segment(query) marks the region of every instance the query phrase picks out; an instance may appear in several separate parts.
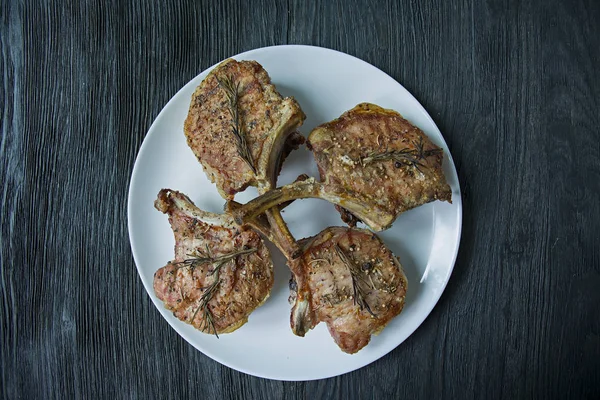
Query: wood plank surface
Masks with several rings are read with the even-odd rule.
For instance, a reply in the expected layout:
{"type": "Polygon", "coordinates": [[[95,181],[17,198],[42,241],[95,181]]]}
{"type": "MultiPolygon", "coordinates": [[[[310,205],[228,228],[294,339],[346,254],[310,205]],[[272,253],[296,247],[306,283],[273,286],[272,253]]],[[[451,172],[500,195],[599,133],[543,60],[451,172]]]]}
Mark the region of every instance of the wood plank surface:
{"type": "Polygon", "coordinates": [[[592,0],[562,1],[398,1],[241,1],[5,1],[0,4],[0,203],[0,295],[0,371],[3,399],[97,398],[324,399],[372,398],[599,399],[600,391],[600,2],[592,0]],[[276,44],[310,44],[343,51],[375,65],[403,84],[428,110],[445,137],[455,161],[463,194],[464,215],[461,248],[449,285],[431,315],[409,339],[382,359],[355,372],[326,380],[306,382],[281,382],[256,378],[224,367],[188,345],[161,317],[142,286],[131,255],[126,220],[127,191],[135,157],[149,127],[163,106],[184,84],[210,65],[239,52],[276,44]]]}

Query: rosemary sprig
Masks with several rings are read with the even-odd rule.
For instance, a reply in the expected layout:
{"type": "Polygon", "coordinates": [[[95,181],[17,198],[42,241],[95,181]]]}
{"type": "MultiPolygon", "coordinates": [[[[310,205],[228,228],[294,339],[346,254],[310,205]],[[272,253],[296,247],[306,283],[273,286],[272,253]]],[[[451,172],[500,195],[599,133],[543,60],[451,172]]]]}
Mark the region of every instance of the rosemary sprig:
{"type": "Polygon", "coordinates": [[[231,260],[239,256],[256,252],[257,248],[252,248],[233,252],[217,257],[213,257],[207,245],[207,256],[199,256],[176,263],[177,264],[185,264],[181,267],[187,267],[194,268],[202,264],[217,264],[213,270],[207,273],[208,276],[214,276],[214,280],[206,289],[200,298],[200,302],[189,323],[192,324],[201,309],[203,313],[203,319],[200,328],[203,331],[209,333],[212,331],[218,339],[217,331],[214,322],[214,316],[208,304],[216,292],[221,282],[220,275],[221,267],[231,260]]]}
{"type": "Polygon", "coordinates": [[[444,151],[440,148],[435,148],[424,151],[423,138],[419,136],[419,142],[413,142],[414,148],[407,148],[379,153],[372,153],[361,159],[362,165],[367,165],[371,163],[390,160],[395,160],[395,168],[400,168],[403,166],[411,166],[422,172],[421,167],[426,167],[421,161],[432,155],[441,153],[444,151]]]}
{"type": "Polygon", "coordinates": [[[192,324],[198,312],[202,309],[203,313],[203,319],[200,328],[203,331],[210,333],[211,329],[218,339],[218,334],[214,322],[214,316],[208,305],[209,301],[211,300],[218,288],[221,282],[220,276],[220,268],[227,262],[222,260],[215,268],[211,274],[216,274],[214,281],[206,289],[203,295],[201,296],[199,305],[192,317],[190,322],[192,324]]]}
{"type": "Polygon", "coordinates": [[[336,242],[335,249],[338,255],[347,267],[350,272],[352,278],[353,288],[353,296],[354,304],[358,304],[361,310],[366,309],[373,317],[378,318],[372,311],[365,298],[365,294],[360,284],[362,282],[368,285],[365,279],[360,270],[356,265],[347,255],[336,242]]]}
{"type": "Polygon", "coordinates": [[[230,260],[239,256],[256,252],[258,250],[255,248],[247,249],[225,254],[221,256],[217,257],[212,257],[210,251],[207,246],[207,255],[192,254],[188,254],[191,258],[181,261],[173,263],[173,265],[181,265],[177,268],[183,268],[188,267],[192,268],[192,269],[204,264],[213,264],[221,262],[226,262],[230,260]]]}
{"type": "Polygon", "coordinates": [[[256,175],[256,169],[254,165],[253,159],[243,128],[243,123],[239,114],[238,100],[239,96],[239,83],[234,83],[232,76],[226,76],[223,78],[217,78],[219,85],[225,90],[229,103],[229,111],[232,117],[232,128],[234,136],[236,140],[236,146],[239,156],[245,161],[256,175]]]}

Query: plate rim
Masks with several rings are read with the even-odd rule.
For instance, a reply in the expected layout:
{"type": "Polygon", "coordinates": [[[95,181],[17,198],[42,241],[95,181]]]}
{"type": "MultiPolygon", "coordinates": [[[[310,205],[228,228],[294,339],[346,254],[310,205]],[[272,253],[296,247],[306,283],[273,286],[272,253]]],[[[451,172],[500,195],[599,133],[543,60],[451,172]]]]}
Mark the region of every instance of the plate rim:
{"type": "Polygon", "coordinates": [[[136,270],[147,294],[161,316],[177,334],[195,349],[215,361],[227,367],[246,374],[266,379],[284,381],[308,381],[336,377],[360,369],[382,358],[397,348],[409,338],[429,317],[446,289],[455,267],[462,236],[463,215],[462,196],[458,172],[448,145],[438,126],[427,111],[414,95],[399,82],[384,71],[366,61],[352,55],[336,50],[318,46],[295,44],[278,45],[262,47],[248,50],[226,58],[205,69],[192,78],[173,95],[157,115],[148,129],[137,152],[129,181],[127,201],[127,222],[129,241],[136,270]],[[456,178],[453,193],[452,203],[456,206],[456,245],[453,250],[449,269],[439,292],[432,296],[434,300],[428,308],[424,309],[422,319],[406,337],[392,348],[378,355],[366,363],[319,376],[308,376],[292,378],[275,374],[268,375],[242,367],[236,366],[214,353],[198,347],[186,333],[178,329],[169,319],[165,318],[159,306],[159,301],[154,298],[153,282],[147,282],[139,265],[137,253],[133,243],[132,198],[134,185],[138,171],[138,162],[149,142],[148,138],[157,132],[156,127],[165,116],[172,103],[202,75],[209,72],[227,58],[242,59],[258,52],[269,51],[277,51],[281,49],[292,50],[300,48],[311,51],[318,51],[326,53],[334,53],[339,56],[348,57],[359,63],[392,80],[400,89],[405,91],[431,125],[435,128],[447,150],[446,154],[450,168],[456,178]]]}

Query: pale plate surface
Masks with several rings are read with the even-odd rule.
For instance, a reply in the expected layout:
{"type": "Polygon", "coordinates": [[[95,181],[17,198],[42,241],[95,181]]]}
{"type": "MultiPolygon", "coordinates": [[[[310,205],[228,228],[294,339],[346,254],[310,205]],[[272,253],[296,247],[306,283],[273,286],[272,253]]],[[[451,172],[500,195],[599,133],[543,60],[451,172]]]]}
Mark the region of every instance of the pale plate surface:
{"type": "MultiPolygon", "coordinates": [[[[295,97],[308,117],[300,130],[306,136],[315,126],[332,119],[361,102],[369,102],[398,111],[420,128],[438,145],[445,149],[444,170],[453,192],[453,204],[439,202],[431,203],[401,215],[391,229],[379,234],[402,262],[409,284],[405,309],[368,346],[355,355],[343,354],[331,338],[324,324],[320,324],[304,338],[293,336],[289,326],[288,282],[290,275],[282,256],[271,245],[276,275],[273,291],[266,303],[251,314],[248,323],[235,332],[216,337],[202,333],[175,318],[156,297],[153,291],[153,274],[173,258],[174,239],[166,216],[154,209],[153,203],[160,189],[169,188],[184,192],[201,208],[208,211],[221,212],[224,202],[208,179],[186,143],[183,128],[192,93],[210,69],[203,72],[180,90],[163,109],[151,127],[140,149],[131,178],[128,203],[128,227],[133,255],[142,281],[156,307],[171,326],[187,341],[206,355],[229,367],[255,376],[283,380],[309,380],[331,377],[360,368],[382,357],[403,342],[426,318],[442,294],[452,271],[458,250],[462,217],[462,207],[457,174],[446,144],[440,132],[426,111],[406,89],[382,71],[363,61],[343,53],[321,48],[305,46],[278,46],[253,50],[233,57],[238,60],[255,60],[261,63],[282,95],[295,97]]],[[[292,204],[283,214],[296,238],[311,236],[328,226],[344,225],[332,205],[320,200],[301,200],[292,204]]],[[[279,184],[291,183],[302,172],[318,178],[318,172],[311,153],[303,148],[291,155],[285,163],[279,184]]],[[[253,188],[235,197],[237,201],[246,202],[257,194],[253,188]]]]}

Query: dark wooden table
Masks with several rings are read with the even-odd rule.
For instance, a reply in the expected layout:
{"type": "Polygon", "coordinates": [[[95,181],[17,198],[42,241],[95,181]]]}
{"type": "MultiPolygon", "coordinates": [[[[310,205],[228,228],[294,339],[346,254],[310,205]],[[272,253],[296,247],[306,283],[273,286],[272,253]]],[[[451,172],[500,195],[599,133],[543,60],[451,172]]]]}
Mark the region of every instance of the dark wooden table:
{"type": "Polygon", "coordinates": [[[0,254],[1,264],[1,392],[4,398],[286,398],[486,398],[600,398],[600,1],[574,1],[318,1],[132,2],[52,1],[26,2],[6,0],[0,4],[1,208],[0,254]],[[161,318],[141,284],[131,254],[126,223],[126,196],[134,159],[152,121],[177,90],[207,67],[227,57],[249,49],[287,43],[317,45],[343,51],[372,63],[402,83],[424,105],[440,128],[454,156],[463,193],[464,210],[463,233],[456,267],[444,295],[427,320],[410,338],[387,356],[360,370],[328,380],[305,382],[278,382],[247,376],[216,363],[189,345],[161,318]]]}

